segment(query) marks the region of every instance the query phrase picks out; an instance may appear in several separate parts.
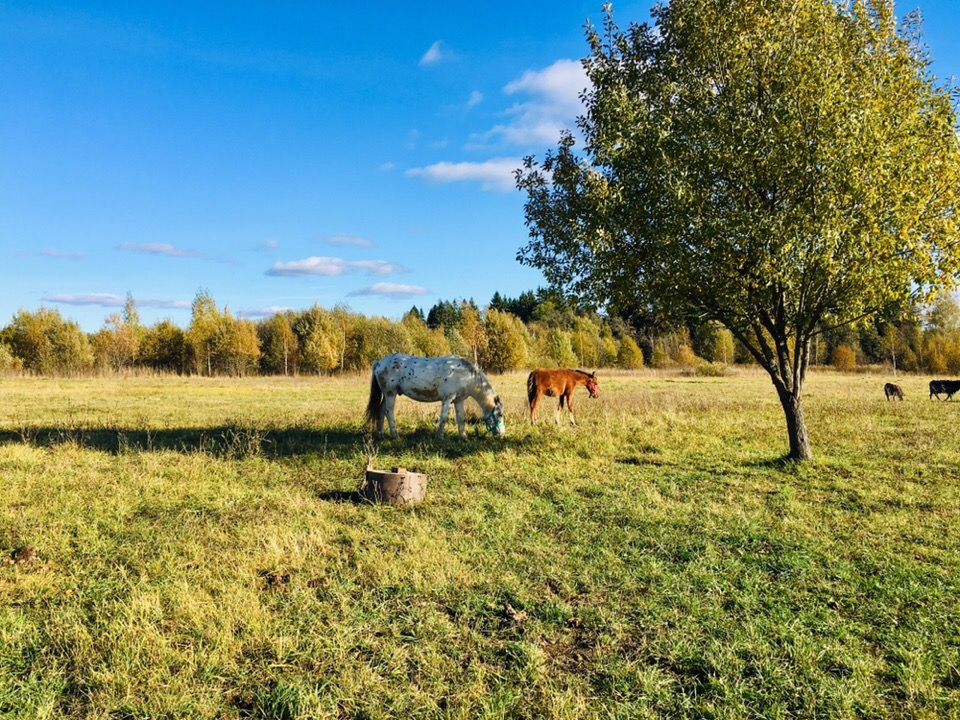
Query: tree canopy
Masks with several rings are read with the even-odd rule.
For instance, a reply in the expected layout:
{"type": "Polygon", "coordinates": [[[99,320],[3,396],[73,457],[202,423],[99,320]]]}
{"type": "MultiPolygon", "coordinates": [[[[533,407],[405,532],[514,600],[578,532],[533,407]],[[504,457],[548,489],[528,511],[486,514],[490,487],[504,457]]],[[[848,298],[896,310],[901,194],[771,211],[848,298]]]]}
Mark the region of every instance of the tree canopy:
{"type": "Polygon", "coordinates": [[[553,285],[611,308],[639,308],[668,317],[689,314],[724,324],[772,378],[785,412],[792,459],[812,457],[800,400],[812,338],[824,329],[850,323],[893,306],[906,306],[953,282],[960,264],[958,248],[960,165],[953,89],[939,85],[931,75],[916,15],[897,22],[889,0],[858,0],[850,4],[826,0],[674,0],[653,10],[654,26],[634,24],[621,31],[608,11],[602,30],[586,28],[590,53],[583,63],[592,86],[584,94],[585,113],[577,121],[584,149],[566,132],[541,163],[527,157],[517,184],[527,195],[525,214],[531,238],[517,259],[542,270],[553,285]]]}

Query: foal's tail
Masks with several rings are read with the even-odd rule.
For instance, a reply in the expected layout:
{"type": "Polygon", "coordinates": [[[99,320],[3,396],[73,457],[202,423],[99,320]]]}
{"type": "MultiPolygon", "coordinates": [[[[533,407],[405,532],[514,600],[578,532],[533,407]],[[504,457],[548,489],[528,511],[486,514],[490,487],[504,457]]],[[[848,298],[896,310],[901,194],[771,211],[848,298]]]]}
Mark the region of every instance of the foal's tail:
{"type": "Polygon", "coordinates": [[[375,425],[379,420],[384,397],[382,390],[377,380],[375,373],[371,370],[371,380],[370,393],[367,407],[365,413],[365,418],[368,425],[375,425]]]}
{"type": "Polygon", "coordinates": [[[528,402],[531,406],[537,394],[536,379],[536,374],[535,371],[529,374],[527,381],[527,386],[528,402]]]}

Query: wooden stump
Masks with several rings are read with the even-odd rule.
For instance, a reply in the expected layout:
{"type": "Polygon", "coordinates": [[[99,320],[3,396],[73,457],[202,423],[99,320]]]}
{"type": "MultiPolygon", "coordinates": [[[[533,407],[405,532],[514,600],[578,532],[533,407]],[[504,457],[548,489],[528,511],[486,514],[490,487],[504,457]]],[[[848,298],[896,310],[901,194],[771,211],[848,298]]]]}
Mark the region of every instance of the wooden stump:
{"type": "Polygon", "coordinates": [[[374,503],[398,505],[416,504],[422,501],[426,495],[427,478],[425,474],[410,472],[402,467],[393,467],[390,471],[374,470],[368,461],[364,483],[360,488],[360,493],[362,497],[374,503]]]}

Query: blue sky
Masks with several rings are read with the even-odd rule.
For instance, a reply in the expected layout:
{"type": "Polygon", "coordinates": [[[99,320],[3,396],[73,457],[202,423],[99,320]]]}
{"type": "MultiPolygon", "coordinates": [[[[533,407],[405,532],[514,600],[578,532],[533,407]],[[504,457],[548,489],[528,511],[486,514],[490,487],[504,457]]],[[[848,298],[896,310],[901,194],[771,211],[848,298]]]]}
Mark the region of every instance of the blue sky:
{"type": "MultiPolygon", "coordinates": [[[[167,317],[186,327],[191,299],[203,288],[234,314],[257,317],[284,309],[344,303],[357,312],[397,317],[415,304],[427,310],[438,300],[471,297],[485,305],[496,290],[511,297],[544,283],[540,273],[516,263],[516,250],[526,243],[521,196],[513,187],[512,171],[525,154],[542,154],[574,120],[585,81],[577,61],[585,52],[583,21],[601,22],[601,2],[447,3],[184,3],[0,2],[0,327],[20,308],[54,307],[92,332],[133,293],[146,324],[167,317]]],[[[899,16],[920,5],[926,38],[938,77],[960,76],[960,1],[922,0],[896,5],[899,16]]],[[[649,2],[614,2],[617,23],[648,19],[649,2]]]]}

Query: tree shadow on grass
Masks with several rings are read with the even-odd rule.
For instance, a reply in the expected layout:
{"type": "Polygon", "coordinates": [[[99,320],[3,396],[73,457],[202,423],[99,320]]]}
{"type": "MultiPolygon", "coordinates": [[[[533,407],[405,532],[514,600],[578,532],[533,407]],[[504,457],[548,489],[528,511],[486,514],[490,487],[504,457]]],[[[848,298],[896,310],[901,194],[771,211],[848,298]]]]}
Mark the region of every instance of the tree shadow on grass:
{"type": "Polygon", "coordinates": [[[377,438],[360,428],[328,427],[258,427],[235,424],[223,424],[218,426],[155,429],[112,426],[48,426],[22,427],[15,430],[0,430],[0,444],[24,444],[36,447],[55,447],[61,445],[72,445],[117,455],[132,452],[157,452],[204,453],[218,458],[243,459],[258,456],[276,459],[320,454],[338,457],[352,457],[387,452],[406,452],[416,450],[454,459],[479,453],[526,446],[530,438],[515,439],[488,437],[474,431],[461,440],[454,432],[438,439],[434,432],[425,428],[402,434],[396,439],[388,437],[377,438]]]}
{"type": "Polygon", "coordinates": [[[759,459],[745,462],[744,466],[762,470],[772,470],[795,475],[800,473],[809,466],[809,462],[792,458],[787,454],[775,457],[759,459]]]}

